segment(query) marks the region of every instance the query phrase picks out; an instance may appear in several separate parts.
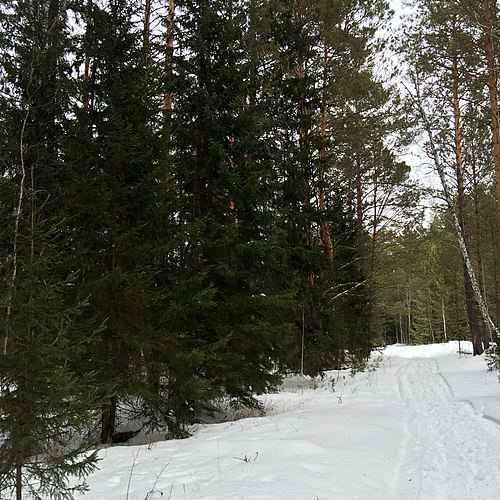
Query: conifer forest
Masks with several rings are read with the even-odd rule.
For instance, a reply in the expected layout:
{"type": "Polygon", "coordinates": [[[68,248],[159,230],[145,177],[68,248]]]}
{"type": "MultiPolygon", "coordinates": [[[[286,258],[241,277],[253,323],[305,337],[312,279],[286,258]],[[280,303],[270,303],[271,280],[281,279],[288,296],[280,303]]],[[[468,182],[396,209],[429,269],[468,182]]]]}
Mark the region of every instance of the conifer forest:
{"type": "Polygon", "coordinates": [[[420,344],[472,339],[475,355],[497,342],[500,313],[500,136],[498,85],[500,42],[499,6],[496,0],[411,0],[401,21],[385,0],[2,0],[0,7],[0,448],[0,491],[14,491],[18,500],[25,491],[54,498],[71,498],[68,476],[84,477],[96,467],[95,448],[119,441],[122,419],[135,419],[150,429],[165,429],[165,438],[187,437],[189,427],[221,397],[240,407],[259,407],[255,395],[273,390],[287,373],[314,375],[345,367],[362,371],[373,348],[393,343],[420,344]]]}

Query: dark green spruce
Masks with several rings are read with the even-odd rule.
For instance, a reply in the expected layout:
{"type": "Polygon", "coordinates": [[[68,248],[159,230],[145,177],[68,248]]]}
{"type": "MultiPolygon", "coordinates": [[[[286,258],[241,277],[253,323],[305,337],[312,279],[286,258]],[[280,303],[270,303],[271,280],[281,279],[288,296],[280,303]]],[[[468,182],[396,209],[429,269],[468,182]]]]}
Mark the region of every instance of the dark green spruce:
{"type": "Polygon", "coordinates": [[[67,58],[69,40],[66,4],[57,0],[43,1],[9,1],[0,8],[2,103],[2,188],[6,197],[2,198],[1,289],[2,310],[0,330],[0,494],[14,495],[19,500],[26,493],[32,497],[71,498],[74,491],[84,489],[83,478],[95,468],[95,453],[83,454],[93,443],[88,438],[97,401],[97,379],[93,366],[81,371],[77,366],[95,340],[97,329],[90,329],[82,317],[87,306],[86,298],[76,292],[77,277],[68,264],[72,258],[71,232],[62,194],[67,132],[67,114],[71,88],[67,58]]]}

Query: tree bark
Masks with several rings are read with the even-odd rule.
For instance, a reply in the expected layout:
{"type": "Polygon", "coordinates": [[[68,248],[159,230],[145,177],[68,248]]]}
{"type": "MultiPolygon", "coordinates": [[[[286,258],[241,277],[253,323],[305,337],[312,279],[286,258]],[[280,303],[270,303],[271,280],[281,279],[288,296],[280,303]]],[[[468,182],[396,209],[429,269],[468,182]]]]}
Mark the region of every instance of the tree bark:
{"type": "MultiPolygon", "coordinates": [[[[454,146],[456,161],[456,172],[457,188],[458,216],[461,232],[467,252],[469,253],[468,233],[466,224],[465,207],[464,166],[461,142],[461,136],[459,90],[458,62],[454,59],[451,69],[452,75],[453,110],[454,120],[454,146]]],[[[463,267],[465,294],[466,309],[470,332],[474,350],[474,354],[479,354],[483,353],[482,334],[476,312],[474,294],[467,268],[465,261],[463,261],[463,267]]]]}
{"type": "Polygon", "coordinates": [[[16,500],[22,500],[22,463],[17,462],[15,470],[15,475],[16,477],[15,482],[16,500]]]}
{"type": "MultiPolygon", "coordinates": [[[[174,37],[174,27],[175,5],[175,0],[168,0],[168,7],[166,23],[166,31],[165,35],[166,39],[166,49],[167,47],[165,62],[167,76],[171,76],[173,69],[173,59],[174,37]]],[[[169,116],[172,110],[173,104],[173,99],[172,92],[166,91],[164,94],[164,112],[169,116]]]]}
{"type": "Polygon", "coordinates": [[[319,155],[318,196],[321,219],[320,226],[321,237],[327,259],[332,263],[334,256],[334,249],[329,229],[328,222],[324,220],[323,215],[326,211],[326,205],[324,192],[325,178],[326,147],[325,143],[326,139],[327,105],[328,64],[328,53],[326,41],[325,40],[323,50],[323,77],[322,100],[321,120],[320,131],[320,139],[321,143],[319,155]]]}
{"type": "Polygon", "coordinates": [[[101,433],[100,440],[101,444],[108,444],[112,442],[112,438],[115,431],[116,421],[117,401],[117,397],[113,396],[110,401],[108,405],[103,409],[101,416],[101,433]]]}
{"type": "Polygon", "coordinates": [[[174,61],[173,63],[174,41],[175,4],[175,0],[168,0],[166,23],[165,42],[166,46],[165,57],[165,75],[163,101],[163,117],[162,134],[164,145],[165,156],[169,158],[171,151],[170,145],[171,139],[171,125],[173,105],[173,96],[170,88],[172,84],[174,61]]]}
{"type": "MultiPolygon", "coordinates": [[[[85,17],[86,24],[84,38],[84,62],[83,85],[83,93],[82,97],[84,114],[87,114],[91,108],[91,102],[89,88],[91,65],[90,47],[89,46],[91,37],[90,34],[92,23],[92,6],[93,8],[92,0],[87,0],[87,4],[86,8],[85,17]]],[[[89,132],[90,128],[89,124],[85,121],[85,133],[89,132]]]]}
{"type": "MultiPolygon", "coordinates": [[[[19,144],[20,162],[20,178],[17,196],[17,201],[14,213],[14,229],[12,255],[11,254],[12,264],[12,272],[8,282],[5,313],[6,326],[4,335],[2,351],[5,356],[7,353],[10,335],[9,321],[12,313],[12,295],[16,280],[18,268],[18,249],[19,231],[25,193],[26,170],[25,161],[25,137],[27,124],[31,111],[31,107],[29,104],[22,124],[19,144]]],[[[3,384],[1,384],[0,391],[3,391],[3,384]]]]}
{"type": "MultiPolygon", "coordinates": [[[[305,155],[307,144],[307,129],[305,123],[308,112],[306,98],[304,94],[305,62],[302,47],[299,48],[295,70],[299,90],[298,97],[298,116],[299,160],[298,162],[300,170],[298,177],[298,182],[297,189],[302,189],[302,204],[303,202],[302,214],[309,212],[309,208],[311,204],[311,196],[309,180],[308,164],[308,160],[305,155]]],[[[297,36],[302,36],[304,31],[303,23],[302,0],[295,0],[294,5],[294,19],[297,36]]],[[[309,216],[304,216],[302,230],[305,237],[306,246],[312,247],[313,243],[313,239],[309,216]]],[[[315,275],[311,272],[307,272],[307,283],[312,286],[315,281],[315,275]]]]}
{"type": "Polygon", "coordinates": [[[446,343],[448,341],[447,328],[446,318],[445,309],[444,300],[445,299],[441,298],[441,308],[443,327],[444,339],[446,343]]]}
{"type": "Polygon", "coordinates": [[[495,62],[495,40],[493,32],[493,24],[496,19],[496,6],[492,5],[491,0],[483,0],[484,22],[482,26],[484,33],[484,49],[487,66],[487,83],[490,107],[490,122],[491,126],[493,155],[495,170],[495,180],[498,216],[500,219],[500,130],[497,81],[497,68],[495,62]]]}
{"type": "Polygon", "coordinates": [[[144,13],[144,18],[143,23],[144,21],[143,36],[143,62],[144,66],[146,66],[150,56],[149,49],[150,36],[151,16],[151,0],[145,0],[144,13]]]}
{"type": "MultiPolygon", "coordinates": [[[[101,415],[101,432],[100,441],[102,444],[111,443],[113,432],[114,434],[116,422],[117,396],[113,395],[107,403],[103,407],[101,415]]],[[[120,355],[120,348],[117,342],[112,338],[108,338],[104,343],[102,347],[103,353],[103,359],[109,362],[112,367],[113,373],[115,377],[118,371],[121,376],[120,355]]],[[[114,287],[111,283],[107,288],[107,302],[109,310],[108,315],[108,322],[110,326],[117,326],[120,320],[119,307],[117,303],[117,298],[114,287]]],[[[112,272],[120,268],[120,264],[116,245],[113,241],[108,251],[108,272],[112,272]]]]}
{"type": "MultiPolygon", "coordinates": [[[[471,164],[472,171],[473,189],[474,214],[475,224],[476,248],[476,253],[478,276],[478,284],[486,300],[486,291],[484,273],[483,255],[482,232],[480,209],[480,202],[478,190],[478,184],[476,163],[473,157],[471,164]]],[[[489,347],[489,341],[487,337],[483,335],[485,349],[489,347]]],[[[489,337],[492,341],[492,333],[490,328],[488,328],[489,337]]]]}
{"type": "Polygon", "coordinates": [[[193,209],[193,214],[197,217],[201,215],[201,204],[202,182],[201,174],[203,158],[203,140],[204,130],[202,118],[198,117],[196,129],[196,138],[195,159],[194,166],[195,170],[194,175],[194,186],[193,209]]]}

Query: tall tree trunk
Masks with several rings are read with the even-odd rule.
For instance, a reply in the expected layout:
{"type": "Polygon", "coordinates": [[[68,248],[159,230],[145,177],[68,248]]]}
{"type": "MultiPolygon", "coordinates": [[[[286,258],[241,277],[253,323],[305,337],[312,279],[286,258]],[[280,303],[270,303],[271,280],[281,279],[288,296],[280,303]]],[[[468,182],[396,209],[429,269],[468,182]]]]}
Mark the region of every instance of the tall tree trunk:
{"type": "Polygon", "coordinates": [[[373,183],[373,203],[372,208],[373,212],[372,219],[372,224],[371,247],[370,263],[372,274],[375,269],[376,251],[377,247],[378,227],[378,215],[379,211],[378,202],[378,189],[379,185],[377,176],[373,183]]]}
{"type": "Polygon", "coordinates": [[[149,48],[150,42],[151,14],[151,0],[145,0],[144,9],[144,14],[143,25],[144,23],[143,32],[143,63],[145,67],[146,67],[150,54],[149,48]]]}
{"type": "MultiPolygon", "coordinates": [[[[175,0],[168,0],[166,20],[165,43],[166,48],[165,53],[165,75],[163,99],[163,112],[162,135],[165,156],[169,157],[171,153],[171,138],[173,102],[173,97],[171,89],[172,85],[174,60],[173,62],[174,45],[175,0]]],[[[166,178],[163,180],[166,182],[166,178]]]]}
{"type": "Polygon", "coordinates": [[[360,155],[358,150],[356,150],[355,155],[355,180],[356,202],[356,220],[358,232],[360,236],[363,232],[363,207],[362,176],[360,155]]]}
{"type": "MultiPolygon", "coordinates": [[[[12,293],[15,285],[17,274],[18,242],[20,221],[25,195],[26,167],[25,162],[25,137],[27,124],[31,111],[31,106],[29,105],[22,125],[19,145],[20,153],[20,164],[21,176],[19,185],[17,205],[15,210],[14,233],[13,251],[12,256],[13,267],[11,277],[9,283],[9,288],[7,300],[6,317],[6,329],[3,350],[3,355],[7,354],[9,339],[9,322],[12,311],[12,293]]],[[[16,500],[22,500],[22,472],[24,459],[22,447],[17,453],[15,473],[16,477],[15,484],[16,500]]],[[[23,385],[25,377],[21,377],[19,381],[19,386],[23,385]]],[[[19,426],[22,432],[23,425],[19,422],[19,426]]],[[[0,390],[3,390],[4,385],[2,382],[0,390]]],[[[31,175],[33,177],[33,169],[30,169],[31,175]]],[[[33,238],[33,228],[32,226],[31,238],[33,238]]],[[[31,245],[32,251],[33,251],[33,245],[31,245]]],[[[34,257],[32,252],[31,258],[34,257]]],[[[0,397],[2,396],[0,391],[0,397]]]]}
{"type": "MultiPolygon", "coordinates": [[[[197,110],[195,136],[195,148],[193,190],[193,213],[195,217],[200,216],[202,212],[203,170],[203,166],[205,159],[205,122],[203,105],[197,110]]],[[[207,68],[209,63],[207,60],[208,57],[206,52],[208,48],[200,48],[200,58],[198,78],[198,92],[200,95],[207,91],[207,68]]],[[[167,100],[167,105],[171,104],[167,100]]]]}
{"type": "MultiPolygon", "coordinates": [[[[483,254],[482,235],[482,231],[480,211],[480,202],[478,190],[478,178],[475,158],[473,158],[471,162],[473,186],[474,219],[475,221],[476,253],[478,276],[478,283],[486,301],[486,291],[484,273],[483,254]]],[[[489,339],[483,335],[483,337],[485,348],[489,347],[489,339]]],[[[491,339],[492,335],[491,328],[488,327],[489,338],[491,339]]]]}
{"type": "MultiPolygon", "coordinates": [[[[312,231],[310,226],[309,209],[311,202],[308,166],[308,160],[306,156],[307,140],[307,129],[305,122],[308,112],[304,86],[305,72],[305,62],[301,44],[299,46],[295,71],[299,91],[298,98],[298,114],[299,154],[299,159],[298,163],[300,169],[298,177],[298,182],[303,186],[297,186],[298,190],[302,189],[302,201],[303,205],[302,209],[303,223],[302,229],[305,239],[306,245],[311,247],[313,243],[312,231]]],[[[299,37],[304,35],[302,4],[302,0],[294,0],[294,17],[296,32],[299,37]]],[[[313,285],[315,280],[314,274],[308,271],[307,279],[308,285],[313,285]]]]}
{"type": "MultiPolygon", "coordinates": [[[[89,89],[89,85],[91,81],[91,64],[92,60],[90,54],[91,50],[90,46],[91,34],[93,19],[92,13],[93,7],[93,0],[87,0],[85,15],[85,20],[86,24],[83,43],[84,49],[84,62],[83,85],[83,93],[82,97],[84,114],[88,114],[92,106],[91,103],[91,97],[89,89]]],[[[89,123],[85,120],[85,132],[88,133],[90,129],[89,123]]]]}
{"type": "MultiPolygon", "coordinates": [[[[16,280],[18,268],[18,245],[20,224],[25,194],[26,169],[25,162],[25,137],[27,124],[31,111],[31,107],[29,104],[22,124],[19,144],[20,162],[20,177],[17,195],[17,202],[14,211],[14,229],[12,255],[11,254],[12,264],[12,272],[8,282],[8,288],[6,300],[5,317],[6,328],[5,329],[2,350],[5,356],[7,353],[10,335],[10,330],[9,322],[12,312],[12,295],[16,280]]],[[[3,383],[0,388],[3,391],[3,383]]]]}
{"type": "Polygon", "coordinates": [[[194,175],[194,188],[193,209],[193,213],[196,217],[201,215],[201,203],[202,183],[202,179],[201,175],[203,158],[203,141],[204,129],[201,115],[197,120],[196,133],[196,138],[195,159],[194,166],[195,170],[194,175]]]}
{"type": "Polygon", "coordinates": [[[471,164],[473,187],[474,218],[475,225],[476,247],[476,253],[478,273],[478,283],[484,294],[485,288],[483,256],[482,233],[481,219],[480,210],[481,210],[481,206],[478,189],[479,188],[478,181],[477,165],[475,160],[473,157],[471,164]]]}
{"type": "Polygon", "coordinates": [[[328,223],[322,216],[326,211],[325,194],[324,196],[325,176],[326,148],[327,112],[327,96],[328,74],[328,61],[329,63],[327,45],[324,41],[323,52],[323,68],[322,103],[321,115],[320,136],[321,145],[319,155],[319,179],[318,194],[319,206],[321,217],[320,227],[321,237],[327,259],[332,263],[334,256],[334,250],[329,228],[328,223]]]}
{"type": "MultiPolygon", "coordinates": [[[[89,112],[90,104],[90,100],[89,96],[88,85],[90,74],[90,56],[87,52],[84,57],[84,71],[83,80],[84,84],[83,95],[83,109],[86,114],[89,112]]],[[[88,129],[88,124],[87,127],[88,129]]]]}
{"type": "Polygon", "coordinates": [[[498,257],[500,254],[500,248],[498,234],[495,228],[491,227],[489,233],[489,240],[492,246],[492,259],[494,295],[493,302],[494,303],[495,315],[497,318],[500,317],[500,287],[498,269],[500,264],[498,257]]]}
{"type": "Polygon", "coordinates": [[[429,326],[429,332],[431,335],[431,340],[434,345],[435,342],[435,337],[433,325],[433,309],[431,296],[430,291],[431,290],[427,290],[427,311],[429,326]]]}
{"type": "MultiPolygon", "coordinates": [[[[311,202],[310,177],[308,168],[309,162],[306,154],[307,144],[307,128],[306,121],[308,114],[308,110],[305,93],[305,61],[301,46],[297,56],[296,73],[299,90],[298,108],[299,124],[299,162],[300,167],[299,180],[302,184],[303,196],[302,200],[303,204],[302,214],[303,216],[303,229],[307,247],[312,247],[313,243],[313,237],[309,214],[311,202]]],[[[302,4],[302,0],[295,0],[295,12],[294,10],[296,31],[299,37],[304,35],[302,4]]],[[[315,280],[314,273],[308,272],[307,281],[309,285],[313,285],[315,280]]],[[[314,306],[311,304],[311,313],[314,306]]]]}
{"type": "Polygon", "coordinates": [[[495,54],[495,39],[493,31],[493,26],[497,18],[496,6],[496,2],[491,2],[491,0],[483,0],[483,6],[484,22],[482,26],[484,33],[484,48],[487,66],[487,83],[490,107],[490,118],[492,137],[493,156],[495,168],[495,178],[498,215],[500,219],[500,129],[499,114],[497,80],[497,68],[495,54]]]}
{"type": "MultiPolygon", "coordinates": [[[[460,107],[459,94],[459,85],[458,64],[455,58],[452,64],[452,82],[453,102],[454,124],[454,143],[456,162],[456,167],[458,215],[461,231],[468,254],[469,252],[468,233],[466,225],[465,206],[464,169],[463,157],[461,143],[460,107]]],[[[466,264],[463,260],[463,267],[466,309],[469,325],[471,337],[474,349],[474,354],[481,354],[483,351],[482,338],[482,333],[477,316],[474,295],[466,264]]]]}
{"type": "Polygon", "coordinates": [[[407,315],[407,320],[406,327],[407,325],[406,336],[406,344],[411,345],[411,339],[412,317],[412,295],[411,284],[407,289],[406,297],[407,315]]]}
{"type": "Polygon", "coordinates": [[[22,500],[22,471],[23,465],[22,467],[22,462],[18,462],[16,465],[15,472],[15,478],[16,476],[15,482],[16,500],[22,500]]]}
{"type": "Polygon", "coordinates": [[[101,429],[100,442],[103,444],[110,444],[112,441],[113,435],[115,432],[116,421],[117,405],[117,397],[113,396],[108,404],[103,410],[101,414],[101,429]]]}
{"type": "Polygon", "coordinates": [[[445,308],[444,299],[442,296],[441,301],[441,308],[443,327],[444,339],[446,343],[448,341],[447,328],[447,324],[446,319],[445,308]]]}
{"type": "MultiPolygon", "coordinates": [[[[82,135],[82,140],[87,141],[92,141],[92,132],[91,113],[93,106],[93,96],[91,92],[91,88],[93,81],[93,74],[95,70],[93,69],[91,53],[92,26],[93,20],[92,12],[93,6],[93,0],[87,0],[85,15],[85,32],[83,36],[84,62],[82,86],[82,92],[83,114],[80,131],[82,135]]],[[[81,272],[83,277],[84,272],[82,268],[81,272]]]]}
{"type": "MultiPolygon", "coordinates": [[[[101,433],[100,442],[103,444],[110,443],[116,426],[116,414],[118,398],[114,394],[105,404],[102,410],[101,417],[101,433]]],[[[113,338],[108,338],[103,345],[103,358],[112,366],[113,374],[120,372],[120,348],[113,338]]],[[[108,317],[108,322],[111,327],[118,325],[119,321],[119,313],[116,294],[113,284],[109,284],[107,290],[107,301],[109,310],[108,317]]],[[[113,242],[108,252],[108,272],[112,273],[120,267],[116,245],[113,242]]]]}

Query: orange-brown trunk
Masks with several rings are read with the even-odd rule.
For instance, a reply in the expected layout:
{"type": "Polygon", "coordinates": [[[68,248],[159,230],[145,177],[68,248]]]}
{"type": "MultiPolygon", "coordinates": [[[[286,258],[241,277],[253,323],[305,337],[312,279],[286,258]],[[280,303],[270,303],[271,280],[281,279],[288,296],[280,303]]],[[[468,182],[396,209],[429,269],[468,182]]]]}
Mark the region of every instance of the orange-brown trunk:
{"type": "MultiPolygon", "coordinates": [[[[464,167],[461,143],[460,108],[459,93],[459,79],[458,64],[455,58],[452,65],[452,73],[454,121],[454,138],[456,162],[456,173],[458,193],[458,216],[465,246],[468,246],[468,242],[465,217],[465,200],[464,177],[464,167]]],[[[464,280],[466,311],[469,325],[474,354],[480,354],[483,352],[482,341],[482,333],[477,316],[476,307],[476,302],[471,278],[464,260],[464,280]]]]}
{"type": "Polygon", "coordinates": [[[496,17],[496,13],[492,11],[492,6],[489,0],[484,0],[483,5],[485,20],[483,27],[485,37],[484,46],[487,65],[488,81],[487,83],[490,103],[490,114],[492,137],[493,154],[495,171],[496,194],[498,215],[500,218],[500,133],[497,82],[497,73],[495,61],[495,41],[493,33],[493,21],[496,17]]]}

